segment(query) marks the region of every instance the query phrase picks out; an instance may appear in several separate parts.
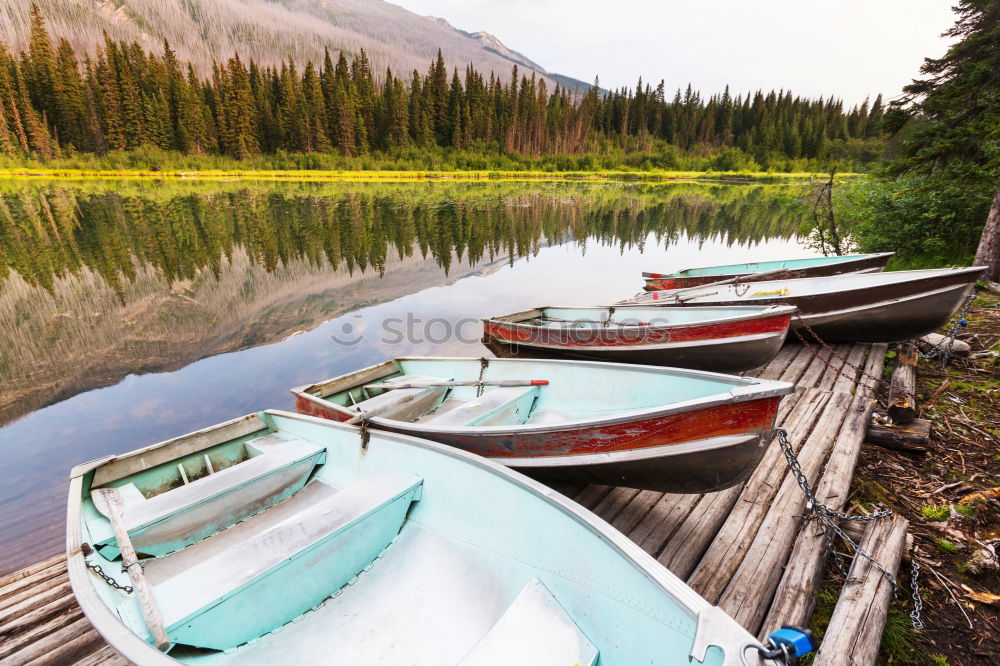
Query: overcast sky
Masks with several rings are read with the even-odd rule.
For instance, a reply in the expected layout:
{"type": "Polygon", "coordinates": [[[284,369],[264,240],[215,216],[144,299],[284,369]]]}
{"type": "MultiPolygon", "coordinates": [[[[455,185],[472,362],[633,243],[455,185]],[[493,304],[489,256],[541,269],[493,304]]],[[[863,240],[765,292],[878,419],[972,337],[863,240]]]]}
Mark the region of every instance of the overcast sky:
{"type": "Polygon", "coordinates": [[[599,75],[602,87],[634,86],[639,75],[654,85],[664,78],[668,91],[691,83],[705,94],[721,91],[727,83],[734,92],[760,89],[785,88],[806,96],[840,96],[849,106],[879,92],[892,99],[916,75],[925,56],[940,57],[948,43],[939,36],[955,21],[949,0],[703,0],[391,0],[415,13],[446,18],[455,27],[472,32],[484,30],[551,71],[588,81],[599,75]]]}

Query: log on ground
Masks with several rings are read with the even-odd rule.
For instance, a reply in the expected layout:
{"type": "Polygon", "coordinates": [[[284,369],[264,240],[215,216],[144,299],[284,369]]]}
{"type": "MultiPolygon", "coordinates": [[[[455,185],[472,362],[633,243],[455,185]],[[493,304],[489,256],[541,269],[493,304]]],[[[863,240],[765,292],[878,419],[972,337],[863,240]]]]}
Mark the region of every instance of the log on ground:
{"type": "MultiPolygon", "coordinates": [[[[873,666],[876,662],[893,590],[890,581],[864,557],[856,556],[850,569],[847,580],[836,605],[822,643],[814,661],[814,666],[873,666]]],[[[897,516],[893,519],[870,522],[860,546],[891,574],[896,575],[906,540],[907,521],[897,516]]]]}
{"type": "Polygon", "coordinates": [[[866,442],[884,448],[911,453],[924,453],[930,450],[930,437],[931,421],[926,419],[916,419],[908,423],[903,424],[871,425],[868,429],[866,435],[866,442]]]}
{"type": "Polygon", "coordinates": [[[897,346],[897,355],[896,364],[892,375],[888,403],[888,414],[894,423],[900,424],[909,422],[916,418],[917,414],[916,389],[916,366],[918,359],[916,346],[912,343],[902,343],[897,346]]]}

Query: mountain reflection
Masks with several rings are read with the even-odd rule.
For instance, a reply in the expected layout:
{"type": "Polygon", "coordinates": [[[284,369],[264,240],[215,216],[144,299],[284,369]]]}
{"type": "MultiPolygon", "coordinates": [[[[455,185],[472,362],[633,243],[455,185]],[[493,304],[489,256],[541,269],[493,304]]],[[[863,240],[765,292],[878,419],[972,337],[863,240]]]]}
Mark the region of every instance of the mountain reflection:
{"type": "Polygon", "coordinates": [[[7,337],[0,350],[0,424],[77,393],[117,382],[128,374],[176,369],[202,357],[273,342],[359,307],[382,302],[535,253],[545,245],[570,242],[630,248],[653,241],[664,246],[683,236],[741,246],[796,233],[801,213],[792,187],[767,185],[740,186],[695,184],[635,185],[488,183],[338,184],[302,183],[195,183],[128,181],[69,183],[10,181],[0,185],[0,323],[7,337]]]}

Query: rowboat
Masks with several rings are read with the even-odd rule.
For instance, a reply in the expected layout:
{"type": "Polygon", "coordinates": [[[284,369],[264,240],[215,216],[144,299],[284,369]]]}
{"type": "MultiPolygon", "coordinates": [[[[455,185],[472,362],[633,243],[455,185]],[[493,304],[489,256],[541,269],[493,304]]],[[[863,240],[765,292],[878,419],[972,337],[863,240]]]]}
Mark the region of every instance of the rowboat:
{"type": "Polygon", "coordinates": [[[662,491],[696,493],[721,489],[739,483],[753,470],[770,439],[780,398],[794,390],[792,384],[680,369],[568,360],[445,358],[399,358],[293,391],[298,412],[339,421],[366,422],[372,427],[427,438],[487,457],[531,476],[545,480],[591,482],[662,491]]]}
{"type": "Polygon", "coordinates": [[[851,342],[897,342],[921,337],[944,325],[957,311],[974,288],[974,283],[986,268],[971,267],[905,271],[757,282],[752,284],[727,284],[639,294],[625,303],[657,304],[708,307],[755,304],[762,305],[793,305],[800,311],[792,320],[793,330],[807,325],[826,341],[851,342]]]}
{"type": "Polygon", "coordinates": [[[363,440],[358,428],[305,416],[267,410],[129,453],[93,461],[72,470],[68,506],[68,566],[72,589],[89,622],[129,662],[140,666],[197,665],[261,666],[279,663],[466,665],[516,664],[704,664],[737,666],[743,654],[759,665],[759,642],[719,608],[713,606],[604,521],[554,491],[490,461],[447,446],[396,434],[373,431],[363,440]]]}
{"type": "Polygon", "coordinates": [[[738,372],[763,366],[775,355],[784,342],[795,307],[782,306],[749,306],[696,308],[646,307],[545,307],[483,320],[485,337],[517,348],[526,347],[546,353],[611,361],[682,367],[722,372],[738,372]]]}
{"type": "Polygon", "coordinates": [[[670,273],[643,273],[645,291],[669,290],[697,286],[723,280],[738,278],[745,283],[763,280],[778,280],[827,276],[859,272],[863,273],[882,272],[893,253],[860,254],[746,263],[688,269],[670,273]]]}

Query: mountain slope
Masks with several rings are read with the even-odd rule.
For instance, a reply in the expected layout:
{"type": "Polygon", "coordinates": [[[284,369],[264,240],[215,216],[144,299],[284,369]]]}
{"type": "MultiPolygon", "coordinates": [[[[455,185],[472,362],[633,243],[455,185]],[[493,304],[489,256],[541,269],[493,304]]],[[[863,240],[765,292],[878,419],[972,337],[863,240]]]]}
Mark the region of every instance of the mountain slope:
{"type": "MultiPolygon", "coordinates": [[[[364,48],[378,73],[388,66],[405,78],[415,68],[423,74],[440,47],[448,65],[461,69],[469,63],[482,72],[492,71],[507,79],[514,64],[546,76],[550,87],[555,78],[523,55],[509,49],[489,33],[469,33],[455,29],[444,20],[424,18],[383,0],[153,0],[36,0],[54,36],[66,38],[79,51],[92,52],[105,31],[113,38],[135,40],[148,49],[159,51],[166,38],[181,58],[192,62],[203,72],[207,72],[213,60],[227,59],[235,53],[263,64],[277,64],[285,59],[321,61],[324,47],[353,54],[364,48]]],[[[26,44],[32,0],[3,0],[0,4],[0,41],[18,51],[26,44]]],[[[567,77],[559,77],[563,84],[575,88],[588,85],[567,77]]]]}

